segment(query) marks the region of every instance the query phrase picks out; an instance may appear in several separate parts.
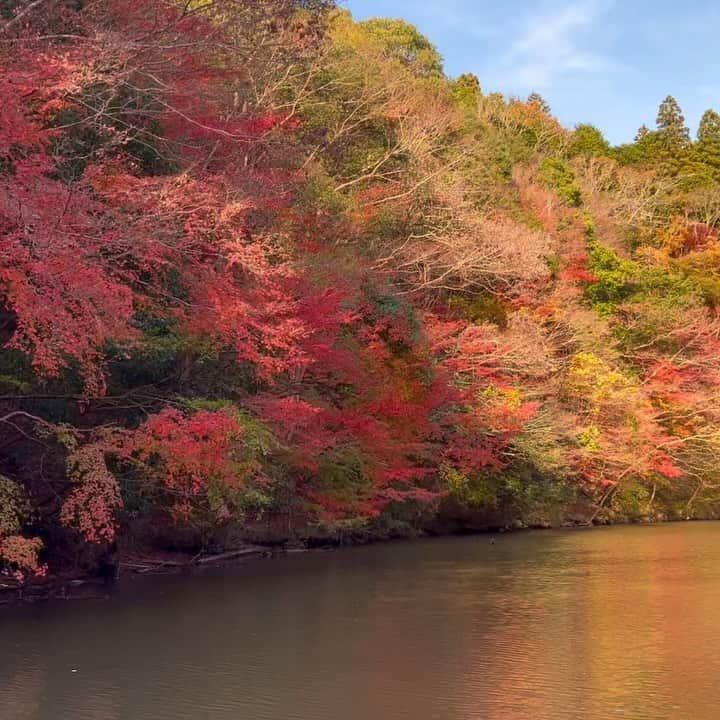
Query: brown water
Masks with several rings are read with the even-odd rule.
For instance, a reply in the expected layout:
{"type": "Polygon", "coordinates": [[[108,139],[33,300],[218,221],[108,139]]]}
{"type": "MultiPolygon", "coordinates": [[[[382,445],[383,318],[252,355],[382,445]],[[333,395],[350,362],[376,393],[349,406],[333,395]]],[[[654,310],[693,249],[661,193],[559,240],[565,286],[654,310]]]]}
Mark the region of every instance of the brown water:
{"type": "Polygon", "coordinates": [[[574,531],[527,532],[497,537],[494,544],[485,536],[418,541],[286,557],[191,576],[127,579],[110,600],[60,603],[0,610],[0,719],[5,720],[513,720],[606,720],[610,718],[713,720],[720,718],[720,522],[574,531]]]}

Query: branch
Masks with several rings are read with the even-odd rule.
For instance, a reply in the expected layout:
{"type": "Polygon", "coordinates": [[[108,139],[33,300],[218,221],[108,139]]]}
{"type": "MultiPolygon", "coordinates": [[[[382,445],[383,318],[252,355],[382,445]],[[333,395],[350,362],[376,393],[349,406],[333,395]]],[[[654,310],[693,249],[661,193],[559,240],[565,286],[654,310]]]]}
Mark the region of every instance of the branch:
{"type": "Polygon", "coordinates": [[[35,422],[48,426],[51,426],[51,423],[38,416],[33,415],[24,411],[19,410],[13,411],[1,417],[0,418],[0,422],[4,422],[10,424],[11,419],[15,417],[20,416],[30,419],[35,422]]]}
{"type": "Polygon", "coordinates": [[[365,204],[365,207],[373,206],[403,198],[412,194],[418,189],[429,182],[435,177],[443,172],[453,168],[466,158],[468,153],[462,153],[456,160],[446,165],[442,166],[430,174],[426,176],[412,186],[406,191],[398,194],[382,198],[365,204]]]}
{"type": "MultiPolygon", "coordinates": [[[[0,26],[0,34],[5,34],[25,16],[37,7],[48,0],[34,0],[27,5],[11,19],[2,26],[0,26]]],[[[50,0],[52,5],[56,0],[50,0]]]]}

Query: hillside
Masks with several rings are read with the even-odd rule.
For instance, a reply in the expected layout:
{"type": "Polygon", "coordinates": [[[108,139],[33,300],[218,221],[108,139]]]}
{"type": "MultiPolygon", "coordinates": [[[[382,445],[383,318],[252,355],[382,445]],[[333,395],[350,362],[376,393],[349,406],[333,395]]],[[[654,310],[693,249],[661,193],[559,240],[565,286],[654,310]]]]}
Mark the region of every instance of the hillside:
{"type": "Polygon", "coordinates": [[[213,550],[248,541],[342,540],[516,525],[549,525],[715,516],[720,509],[717,461],[720,450],[720,240],[720,114],[708,109],[693,140],[673,97],[661,102],[655,129],[641,128],[634,143],[613,148],[593,125],[564,129],[538,94],[522,100],[482,92],[482,79],[469,74],[449,79],[431,42],[402,20],[358,21],[326,0],[188,0],[23,2],[0,0],[0,422],[0,568],[18,581],[47,573],[87,571],[116,551],[213,550]]]}

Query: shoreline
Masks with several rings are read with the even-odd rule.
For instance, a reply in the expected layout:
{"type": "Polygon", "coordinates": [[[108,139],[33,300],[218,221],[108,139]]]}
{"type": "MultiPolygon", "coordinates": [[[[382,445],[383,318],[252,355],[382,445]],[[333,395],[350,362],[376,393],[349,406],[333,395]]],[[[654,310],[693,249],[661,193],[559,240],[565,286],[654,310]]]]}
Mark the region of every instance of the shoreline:
{"type": "Polygon", "coordinates": [[[246,544],[217,553],[203,554],[157,552],[144,554],[130,553],[120,556],[115,576],[111,577],[88,573],[80,573],[34,578],[29,582],[21,584],[9,578],[0,578],[0,613],[6,608],[55,600],[77,601],[82,600],[108,600],[112,594],[113,589],[126,578],[135,576],[193,574],[210,567],[234,566],[281,556],[314,552],[326,552],[363,545],[448,537],[512,534],[520,532],[557,530],[580,531],[631,525],[651,526],[691,522],[711,522],[719,519],[714,517],[689,517],[683,518],[619,519],[591,524],[566,522],[561,524],[510,525],[484,528],[467,528],[442,532],[420,531],[415,534],[372,535],[314,538],[289,543],[246,544]]]}

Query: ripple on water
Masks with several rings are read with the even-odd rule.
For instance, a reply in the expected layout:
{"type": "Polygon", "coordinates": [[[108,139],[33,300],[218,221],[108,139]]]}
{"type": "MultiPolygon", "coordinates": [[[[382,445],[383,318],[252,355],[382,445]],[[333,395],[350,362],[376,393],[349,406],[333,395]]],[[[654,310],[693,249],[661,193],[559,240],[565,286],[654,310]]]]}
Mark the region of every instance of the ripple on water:
{"type": "Polygon", "coordinates": [[[394,544],[307,555],[180,578],[148,578],[123,584],[111,601],[67,604],[54,603],[0,612],[0,707],[3,720],[345,720],[603,720],[616,717],[643,720],[717,720],[720,626],[720,524],[700,523],[689,525],[515,534],[497,538],[493,545],[483,536],[394,544]]]}

